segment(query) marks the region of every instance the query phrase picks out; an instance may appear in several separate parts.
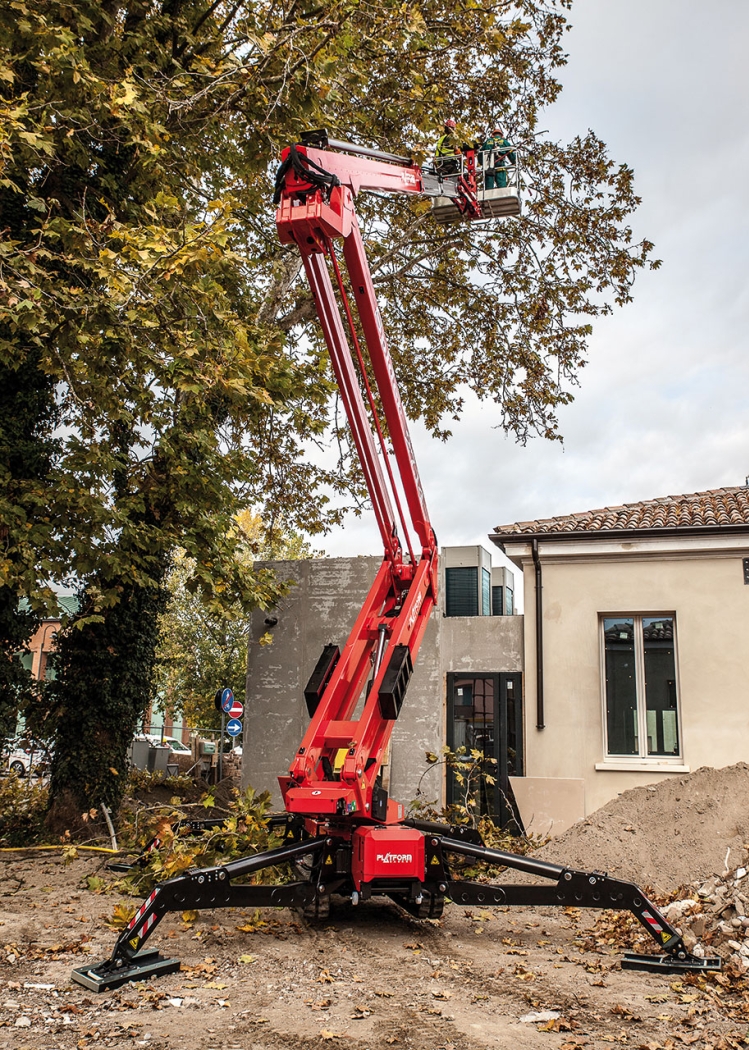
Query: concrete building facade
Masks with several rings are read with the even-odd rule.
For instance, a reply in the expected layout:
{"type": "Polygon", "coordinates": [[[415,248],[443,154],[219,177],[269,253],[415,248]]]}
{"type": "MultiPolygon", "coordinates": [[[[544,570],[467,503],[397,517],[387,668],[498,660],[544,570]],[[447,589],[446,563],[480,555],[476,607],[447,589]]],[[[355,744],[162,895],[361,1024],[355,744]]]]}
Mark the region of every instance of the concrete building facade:
{"type": "MultiPolygon", "coordinates": [[[[383,780],[392,797],[407,804],[418,796],[444,804],[450,792],[442,768],[427,765],[426,752],[438,753],[444,744],[472,743],[471,734],[498,748],[501,718],[493,713],[506,698],[499,696],[500,687],[520,698],[523,651],[522,618],[514,615],[445,615],[444,599],[431,617],[393,736],[383,780]],[[473,695],[478,684],[482,699],[473,704],[453,704],[473,695]]],[[[377,557],[271,562],[281,577],[295,581],[288,596],[271,614],[256,611],[251,622],[244,727],[243,784],[272,791],[277,806],[281,801],[276,778],[286,772],[309,722],[303,690],[326,643],[344,644],[381,562],[377,557]],[[261,644],[270,636],[272,644],[261,644]]],[[[473,601],[466,579],[481,581],[481,569],[492,564],[488,552],[479,547],[449,549],[441,559],[442,595],[446,595],[445,575],[452,568],[466,570],[458,580],[462,600],[473,601]]]]}

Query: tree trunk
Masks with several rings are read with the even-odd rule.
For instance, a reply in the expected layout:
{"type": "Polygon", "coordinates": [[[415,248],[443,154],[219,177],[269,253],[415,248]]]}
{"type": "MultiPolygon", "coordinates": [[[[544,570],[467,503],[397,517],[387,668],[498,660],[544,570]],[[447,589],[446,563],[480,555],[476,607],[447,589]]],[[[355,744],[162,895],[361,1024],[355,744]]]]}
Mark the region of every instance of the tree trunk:
{"type": "MultiPolygon", "coordinates": [[[[164,567],[150,587],[124,586],[119,604],[102,612],[101,620],[85,622],[78,628],[74,622],[58,641],[57,679],[49,685],[49,717],[53,720],[55,748],[52,763],[48,828],[56,834],[69,830],[74,835],[91,827],[84,815],[104,803],[115,813],[122,800],[128,775],[127,750],[151,698],[159,615],[165,603],[164,567]]],[[[79,620],[91,606],[84,591],[79,620]]]]}

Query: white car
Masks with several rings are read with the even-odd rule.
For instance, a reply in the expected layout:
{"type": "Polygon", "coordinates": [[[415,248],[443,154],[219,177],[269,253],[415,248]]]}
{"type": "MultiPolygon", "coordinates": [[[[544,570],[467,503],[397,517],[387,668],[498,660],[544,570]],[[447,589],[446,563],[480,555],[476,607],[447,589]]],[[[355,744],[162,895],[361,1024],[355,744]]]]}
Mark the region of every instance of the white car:
{"type": "Polygon", "coordinates": [[[8,770],[20,777],[26,777],[32,770],[35,775],[42,776],[49,772],[49,768],[51,755],[49,749],[44,745],[37,742],[24,740],[10,749],[8,757],[8,770]]]}
{"type": "Polygon", "coordinates": [[[163,744],[168,745],[174,754],[191,754],[191,748],[176,738],[169,736],[163,737],[157,734],[142,734],[136,739],[145,739],[155,746],[159,746],[163,744]]]}
{"type": "Polygon", "coordinates": [[[176,754],[191,754],[191,748],[179,739],[172,737],[162,737],[163,742],[169,745],[172,751],[176,754]]]}

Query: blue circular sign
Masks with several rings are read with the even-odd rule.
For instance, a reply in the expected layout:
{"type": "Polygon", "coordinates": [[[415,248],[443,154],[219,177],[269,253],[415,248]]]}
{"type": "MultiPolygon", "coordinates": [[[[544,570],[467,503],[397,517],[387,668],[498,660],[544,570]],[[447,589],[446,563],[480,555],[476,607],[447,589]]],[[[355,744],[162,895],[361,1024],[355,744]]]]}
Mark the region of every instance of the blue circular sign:
{"type": "Polygon", "coordinates": [[[234,700],[234,696],[233,691],[229,688],[224,688],[221,694],[221,708],[224,713],[229,713],[234,700]]]}
{"type": "Polygon", "coordinates": [[[235,737],[239,735],[242,731],[242,723],[239,719],[231,718],[226,726],[226,731],[230,736],[235,737]]]}

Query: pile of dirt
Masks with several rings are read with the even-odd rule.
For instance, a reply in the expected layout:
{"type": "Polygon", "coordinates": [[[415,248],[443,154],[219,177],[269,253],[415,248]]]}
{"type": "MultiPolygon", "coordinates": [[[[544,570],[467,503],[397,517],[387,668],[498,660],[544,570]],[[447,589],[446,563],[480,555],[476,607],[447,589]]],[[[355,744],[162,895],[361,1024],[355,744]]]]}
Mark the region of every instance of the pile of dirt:
{"type": "Polygon", "coordinates": [[[720,876],[744,862],[749,841],[749,765],[743,762],[721,769],[703,767],[691,774],[667,779],[656,784],[630,789],[550,842],[534,855],[549,861],[584,870],[602,870],[617,878],[633,881],[665,895],[683,886],[700,883],[714,875],[720,876]]]}

